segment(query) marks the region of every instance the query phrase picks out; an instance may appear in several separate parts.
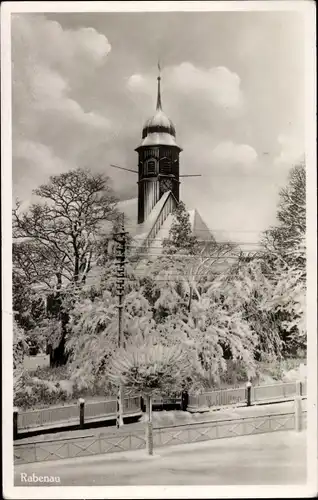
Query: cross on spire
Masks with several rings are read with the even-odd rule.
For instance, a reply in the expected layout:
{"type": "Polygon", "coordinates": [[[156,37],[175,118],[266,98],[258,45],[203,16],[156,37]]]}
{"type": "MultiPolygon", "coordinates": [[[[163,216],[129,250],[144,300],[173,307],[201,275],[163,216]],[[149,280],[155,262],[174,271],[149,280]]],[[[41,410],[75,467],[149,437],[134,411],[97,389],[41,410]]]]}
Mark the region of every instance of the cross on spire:
{"type": "Polygon", "coordinates": [[[160,84],[161,80],[161,71],[160,60],[158,60],[158,75],[157,79],[158,83],[157,100],[156,110],[162,110],[161,95],[161,88],[160,84]]]}

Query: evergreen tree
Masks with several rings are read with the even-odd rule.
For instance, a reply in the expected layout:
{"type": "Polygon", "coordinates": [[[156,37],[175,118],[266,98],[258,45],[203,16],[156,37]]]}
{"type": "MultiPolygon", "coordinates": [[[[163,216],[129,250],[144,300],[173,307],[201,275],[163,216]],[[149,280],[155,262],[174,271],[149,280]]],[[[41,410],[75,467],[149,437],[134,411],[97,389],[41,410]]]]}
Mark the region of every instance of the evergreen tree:
{"type": "Polygon", "coordinates": [[[277,225],[270,228],[264,235],[263,241],[266,251],[263,256],[263,260],[270,276],[274,288],[273,299],[270,305],[280,329],[280,334],[284,344],[284,353],[290,355],[297,355],[298,350],[306,350],[306,321],[305,317],[306,275],[306,170],[304,162],[291,168],[288,185],[281,190],[277,214],[277,225]]]}
{"type": "Polygon", "coordinates": [[[189,254],[195,254],[198,248],[198,241],[196,237],[192,235],[192,232],[189,215],[183,202],[180,201],[175,209],[173,213],[174,219],[171,227],[169,233],[169,238],[164,239],[163,243],[164,253],[174,254],[180,251],[189,254]]]}
{"type": "Polygon", "coordinates": [[[291,168],[288,185],[280,191],[280,197],[277,212],[277,218],[278,224],[270,228],[264,233],[263,244],[269,253],[268,260],[272,261],[278,258],[289,268],[294,268],[302,271],[304,278],[306,270],[306,247],[305,243],[306,237],[306,171],[304,162],[291,168]]]}

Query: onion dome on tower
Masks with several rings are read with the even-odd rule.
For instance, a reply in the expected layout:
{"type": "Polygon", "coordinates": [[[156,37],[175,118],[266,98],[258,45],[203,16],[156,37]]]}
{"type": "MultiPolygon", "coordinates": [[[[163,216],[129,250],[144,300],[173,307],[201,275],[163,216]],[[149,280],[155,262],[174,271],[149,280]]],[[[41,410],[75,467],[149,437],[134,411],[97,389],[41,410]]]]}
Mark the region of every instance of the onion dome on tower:
{"type": "Polygon", "coordinates": [[[176,141],[176,131],[173,123],[167,116],[162,109],[161,94],[161,79],[160,74],[157,78],[158,83],[157,100],[156,111],[154,115],[146,121],[142,131],[142,141],[140,145],[141,146],[162,145],[177,146],[176,141]]]}

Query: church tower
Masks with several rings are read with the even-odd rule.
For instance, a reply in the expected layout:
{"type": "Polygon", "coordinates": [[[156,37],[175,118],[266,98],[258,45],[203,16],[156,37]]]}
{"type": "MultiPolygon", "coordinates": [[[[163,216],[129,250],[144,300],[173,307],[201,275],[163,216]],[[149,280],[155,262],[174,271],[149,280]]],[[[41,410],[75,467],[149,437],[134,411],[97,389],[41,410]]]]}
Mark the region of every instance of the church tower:
{"type": "Polygon", "coordinates": [[[142,131],[142,140],[139,146],[135,150],[138,154],[138,224],[142,224],[147,218],[154,207],[165,192],[171,191],[178,203],[179,199],[179,187],[180,183],[179,176],[179,155],[182,150],[176,143],[176,133],[175,128],[172,122],[162,110],[161,93],[161,78],[160,73],[157,79],[158,83],[156,112],[145,124],[142,131]]]}

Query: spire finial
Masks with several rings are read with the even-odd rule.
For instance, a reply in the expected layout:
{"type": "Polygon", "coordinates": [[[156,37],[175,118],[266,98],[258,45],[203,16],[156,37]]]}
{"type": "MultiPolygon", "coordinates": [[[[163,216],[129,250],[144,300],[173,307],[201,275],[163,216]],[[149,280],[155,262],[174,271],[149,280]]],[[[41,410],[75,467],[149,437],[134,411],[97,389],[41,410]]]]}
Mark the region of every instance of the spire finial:
{"type": "Polygon", "coordinates": [[[158,83],[157,102],[156,108],[157,110],[161,110],[162,109],[161,98],[161,90],[160,86],[161,78],[161,70],[160,61],[158,58],[158,75],[157,79],[158,83]]]}

